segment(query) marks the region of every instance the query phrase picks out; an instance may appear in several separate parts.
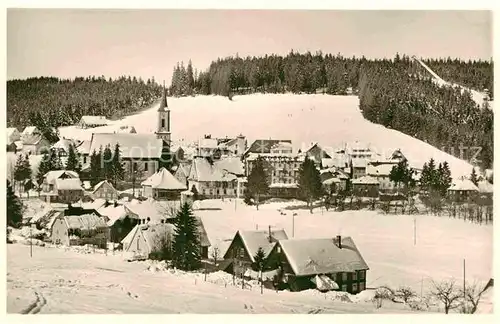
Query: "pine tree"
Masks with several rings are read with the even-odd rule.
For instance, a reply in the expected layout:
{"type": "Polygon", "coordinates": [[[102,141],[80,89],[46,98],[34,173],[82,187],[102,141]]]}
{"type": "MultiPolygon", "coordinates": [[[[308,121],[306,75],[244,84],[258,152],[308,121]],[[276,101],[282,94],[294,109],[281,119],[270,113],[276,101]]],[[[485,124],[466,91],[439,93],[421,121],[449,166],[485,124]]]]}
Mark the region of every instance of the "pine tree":
{"type": "Polygon", "coordinates": [[[50,158],[49,152],[45,152],[43,155],[39,165],[36,177],[36,179],[39,187],[40,189],[44,179],[44,176],[47,172],[51,171],[50,158]]]}
{"type": "Polygon", "coordinates": [[[263,159],[259,156],[256,160],[252,169],[248,177],[248,185],[247,189],[250,194],[254,197],[257,210],[259,209],[260,196],[265,194],[269,191],[268,178],[266,172],[265,172],[263,159]]]}
{"type": "Polygon", "coordinates": [[[113,179],[113,154],[109,145],[104,149],[102,157],[103,161],[103,175],[104,179],[109,180],[113,179]]]}
{"type": "Polygon", "coordinates": [[[90,171],[91,185],[94,186],[102,180],[102,167],[101,165],[102,147],[98,153],[94,150],[91,155],[90,160],[90,171]]]}
{"type": "Polygon", "coordinates": [[[31,180],[32,178],[32,171],[28,156],[27,155],[23,162],[23,180],[31,180]]]}
{"type": "Polygon", "coordinates": [[[254,262],[252,263],[252,267],[254,271],[262,271],[264,266],[265,258],[265,253],[262,247],[259,247],[254,257],[254,262]]]}
{"type": "Polygon", "coordinates": [[[190,205],[186,201],[178,212],[173,222],[175,229],[173,240],[173,263],[176,268],[189,271],[199,269],[201,265],[201,249],[200,236],[198,228],[198,221],[192,212],[190,205]]]}
{"type": "Polygon", "coordinates": [[[470,181],[474,183],[474,185],[476,185],[477,186],[479,181],[478,178],[477,174],[475,170],[475,168],[473,168],[470,176],[470,181]]]}
{"type": "Polygon", "coordinates": [[[123,165],[121,161],[121,156],[120,147],[118,143],[115,146],[112,159],[111,166],[112,164],[113,185],[116,189],[117,182],[120,181],[124,180],[124,169],[123,165]]]}
{"type": "Polygon", "coordinates": [[[189,60],[189,61],[186,72],[187,74],[187,94],[189,95],[193,95],[194,91],[194,87],[195,83],[194,78],[193,69],[191,60],[189,60]]]}
{"type": "Polygon", "coordinates": [[[82,171],[80,169],[80,167],[79,160],[74,147],[71,143],[69,146],[68,152],[68,156],[66,166],[66,170],[78,172],[82,171]]]}
{"type": "Polygon", "coordinates": [[[302,197],[307,201],[307,205],[312,213],[313,207],[313,201],[322,196],[323,190],[319,171],[316,167],[313,160],[310,159],[306,156],[304,161],[301,165],[299,169],[299,191],[302,197]]]}
{"type": "Polygon", "coordinates": [[[452,183],[451,170],[450,170],[448,162],[445,161],[442,166],[442,173],[440,177],[441,179],[441,194],[444,196],[450,187],[452,183]]]}
{"type": "Polygon", "coordinates": [[[49,171],[63,170],[63,166],[60,158],[56,151],[56,150],[51,149],[53,150],[50,150],[50,154],[49,163],[50,169],[49,171]]]}
{"type": "Polygon", "coordinates": [[[24,162],[24,158],[22,154],[19,154],[15,165],[14,178],[14,192],[16,189],[20,190],[20,182],[21,182],[25,179],[24,162]]]}
{"type": "Polygon", "coordinates": [[[16,227],[20,227],[22,220],[22,204],[19,198],[14,193],[9,181],[7,179],[6,205],[7,211],[7,216],[6,218],[7,222],[7,226],[16,227]]]}

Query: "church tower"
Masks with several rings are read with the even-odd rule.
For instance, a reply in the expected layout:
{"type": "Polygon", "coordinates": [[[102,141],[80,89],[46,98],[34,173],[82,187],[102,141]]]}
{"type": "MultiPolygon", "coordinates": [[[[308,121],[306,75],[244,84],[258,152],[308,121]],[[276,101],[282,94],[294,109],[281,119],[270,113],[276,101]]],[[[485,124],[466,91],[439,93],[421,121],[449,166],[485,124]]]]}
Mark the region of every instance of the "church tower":
{"type": "Polygon", "coordinates": [[[161,99],[160,105],[158,111],[158,122],[156,134],[157,138],[161,139],[170,147],[171,142],[170,121],[170,111],[168,107],[167,98],[167,91],[164,86],[162,101],[161,99]]]}

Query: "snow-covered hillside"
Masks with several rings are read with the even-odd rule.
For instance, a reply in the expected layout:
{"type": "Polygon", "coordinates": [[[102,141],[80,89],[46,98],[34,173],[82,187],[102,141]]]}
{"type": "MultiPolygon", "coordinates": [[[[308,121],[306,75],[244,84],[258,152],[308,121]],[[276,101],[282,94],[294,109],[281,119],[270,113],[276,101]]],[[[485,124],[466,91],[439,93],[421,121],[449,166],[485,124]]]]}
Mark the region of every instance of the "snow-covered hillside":
{"type": "MultiPolygon", "coordinates": [[[[365,143],[382,154],[390,154],[395,148],[400,148],[413,165],[421,166],[432,157],[438,162],[448,161],[454,177],[471,174],[471,165],[415,138],[370,122],[364,119],[359,108],[359,99],[355,96],[271,94],[255,94],[243,96],[237,96],[231,101],[224,97],[216,96],[200,96],[184,98],[168,98],[171,114],[172,136],[173,142],[191,142],[197,140],[205,134],[210,134],[214,137],[235,136],[241,133],[246,136],[250,144],[254,139],[291,139],[296,150],[309,143],[315,141],[327,147],[340,147],[345,143],[352,143],[358,141],[365,143]]],[[[60,134],[65,137],[89,140],[93,132],[107,132],[119,125],[127,125],[134,126],[138,133],[153,133],[157,124],[156,116],[158,104],[140,113],[114,122],[111,126],[82,130],[73,126],[60,128],[60,134]]]]}
{"type": "MultiPolygon", "coordinates": [[[[472,99],[475,103],[481,107],[482,107],[486,94],[466,87],[448,82],[444,80],[438,75],[429,67],[423,62],[419,59],[415,57],[413,57],[413,59],[420,63],[433,77],[434,82],[439,85],[442,86],[459,86],[462,90],[462,94],[464,90],[465,91],[469,91],[471,94],[472,99]]],[[[488,101],[490,109],[492,109],[494,104],[493,101],[488,101]]]]}

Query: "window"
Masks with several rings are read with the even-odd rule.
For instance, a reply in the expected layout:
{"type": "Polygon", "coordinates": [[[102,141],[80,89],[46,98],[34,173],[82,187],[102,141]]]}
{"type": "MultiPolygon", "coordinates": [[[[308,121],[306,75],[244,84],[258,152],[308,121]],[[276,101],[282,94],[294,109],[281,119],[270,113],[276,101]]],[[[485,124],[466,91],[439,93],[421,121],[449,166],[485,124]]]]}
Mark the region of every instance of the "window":
{"type": "Polygon", "coordinates": [[[359,278],[360,280],[364,280],[365,278],[365,271],[360,271],[359,274],[359,278]]]}
{"type": "Polygon", "coordinates": [[[342,289],[341,290],[345,292],[347,292],[347,286],[345,283],[343,286],[342,284],[342,289]]]}
{"type": "Polygon", "coordinates": [[[352,276],[352,280],[355,281],[357,281],[357,272],[354,272],[352,276]]]}
{"type": "Polygon", "coordinates": [[[347,281],[347,273],[343,272],[345,273],[342,273],[342,281],[347,281]]]}
{"type": "Polygon", "coordinates": [[[161,121],[161,127],[164,128],[165,126],[165,119],[162,118],[161,121]]]}
{"type": "Polygon", "coordinates": [[[239,251],[239,258],[244,258],[245,256],[245,252],[244,248],[240,248],[239,251]]]}
{"type": "Polygon", "coordinates": [[[365,290],[365,284],[366,283],[362,282],[360,283],[359,284],[359,291],[361,291],[365,290]]]}
{"type": "Polygon", "coordinates": [[[358,291],[357,288],[358,290],[358,285],[355,283],[353,283],[352,288],[352,292],[357,292],[358,291]]]}
{"type": "Polygon", "coordinates": [[[87,163],[87,157],[85,156],[83,156],[83,162],[84,164],[87,163]]]}
{"type": "Polygon", "coordinates": [[[148,171],[148,164],[147,161],[144,165],[144,171],[148,171]]]}

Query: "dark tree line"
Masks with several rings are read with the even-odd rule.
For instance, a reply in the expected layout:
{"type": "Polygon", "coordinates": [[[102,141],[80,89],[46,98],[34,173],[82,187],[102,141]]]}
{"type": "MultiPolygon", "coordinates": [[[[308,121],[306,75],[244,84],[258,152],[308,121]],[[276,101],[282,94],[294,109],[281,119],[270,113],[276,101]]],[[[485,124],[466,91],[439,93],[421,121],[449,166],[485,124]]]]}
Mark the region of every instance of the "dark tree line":
{"type": "Polygon", "coordinates": [[[21,129],[29,125],[38,126],[42,131],[50,127],[56,127],[70,125],[77,123],[83,115],[102,115],[108,118],[118,118],[138,111],[154,103],[161,95],[162,87],[152,79],[145,81],[140,78],[125,76],[115,79],[107,79],[103,76],[97,77],[93,76],[88,78],[79,77],[72,79],[60,79],[52,77],[30,78],[23,80],[13,80],[7,81],[7,123],[9,127],[16,127],[21,129]]]}

